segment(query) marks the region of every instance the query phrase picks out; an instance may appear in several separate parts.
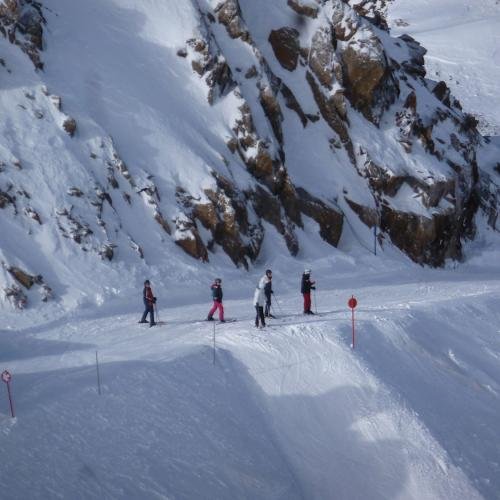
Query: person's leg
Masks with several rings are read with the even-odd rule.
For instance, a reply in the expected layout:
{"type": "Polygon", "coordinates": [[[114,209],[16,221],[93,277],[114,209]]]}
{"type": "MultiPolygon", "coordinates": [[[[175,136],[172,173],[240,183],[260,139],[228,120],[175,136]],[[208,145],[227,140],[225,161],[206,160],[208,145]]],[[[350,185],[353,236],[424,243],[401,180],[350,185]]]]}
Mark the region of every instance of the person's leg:
{"type": "Polygon", "coordinates": [[[147,323],[146,318],[148,313],[148,309],[147,306],[146,306],[141,319],[140,322],[141,323],[147,323]]]}
{"type": "Polygon", "coordinates": [[[304,298],[304,313],[310,313],[311,303],[310,291],[309,293],[305,293],[303,294],[304,298]]]}
{"type": "Polygon", "coordinates": [[[217,304],[219,317],[219,320],[223,322],[224,320],[224,310],[222,302],[218,302],[217,304]]]}
{"type": "Polygon", "coordinates": [[[271,301],[270,297],[266,297],[266,301],[264,313],[265,317],[269,317],[270,315],[270,311],[271,301]]]}
{"type": "Polygon", "coordinates": [[[150,322],[150,326],[153,326],[155,323],[154,314],[154,310],[153,306],[149,306],[150,322]]]}
{"type": "Polygon", "coordinates": [[[261,322],[261,326],[265,326],[264,310],[263,306],[259,306],[259,313],[261,322]]]}
{"type": "Polygon", "coordinates": [[[256,315],[255,322],[255,326],[258,327],[259,325],[259,306],[257,305],[255,305],[256,315]]]}
{"type": "Polygon", "coordinates": [[[213,315],[217,308],[217,304],[219,304],[215,301],[214,300],[213,305],[208,314],[208,319],[211,319],[213,315]]]}

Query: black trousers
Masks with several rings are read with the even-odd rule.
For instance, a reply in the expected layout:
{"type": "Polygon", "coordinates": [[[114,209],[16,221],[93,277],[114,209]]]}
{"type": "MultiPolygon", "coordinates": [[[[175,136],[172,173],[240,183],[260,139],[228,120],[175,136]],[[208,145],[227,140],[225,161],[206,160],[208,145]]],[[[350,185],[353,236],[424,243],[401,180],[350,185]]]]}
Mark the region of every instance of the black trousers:
{"type": "Polygon", "coordinates": [[[150,315],[150,325],[154,324],[155,323],[154,316],[154,307],[155,306],[147,304],[146,307],[142,317],[141,322],[145,322],[148,312],[150,315]]]}
{"type": "Polygon", "coordinates": [[[265,310],[264,312],[266,317],[268,317],[271,313],[271,295],[267,296],[266,294],[266,299],[265,310]]]}
{"type": "Polygon", "coordinates": [[[255,326],[258,327],[259,325],[259,318],[260,320],[261,326],[265,326],[264,311],[264,310],[263,306],[257,305],[255,305],[256,313],[255,326]]]}

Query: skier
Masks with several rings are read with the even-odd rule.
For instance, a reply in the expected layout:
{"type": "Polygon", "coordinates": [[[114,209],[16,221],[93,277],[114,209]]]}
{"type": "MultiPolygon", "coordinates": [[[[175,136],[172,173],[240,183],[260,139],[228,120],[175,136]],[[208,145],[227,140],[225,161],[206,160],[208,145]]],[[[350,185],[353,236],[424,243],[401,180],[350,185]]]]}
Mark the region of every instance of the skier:
{"type": "Polygon", "coordinates": [[[145,307],[145,310],[141,319],[138,323],[147,323],[146,319],[148,312],[150,316],[150,328],[156,324],[154,317],[154,305],[156,302],[156,297],[154,297],[150,284],[150,280],[145,280],[144,284],[143,295],[143,299],[145,307]]]}
{"type": "Polygon", "coordinates": [[[273,294],[272,285],[272,271],[269,269],[267,269],[264,276],[260,280],[259,286],[264,288],[264,292],[266,300],[265,305],[264,316],[270,318],[275,318],[271,313],[271,294],[273,294]]]}
{"type": "Polygon", "coordinates": [[[224,317],[224,310],[222,302],[223,292],[221,286],[221,278],[216,278],[211,286],[213,301],[213,305],[208,314],[207,319],[209,321],[213,321],[213,315],[218,308],[219,318],[220,322],[225,322],[224,317]]]}
{"type": "Polygon", "coordinates": [[[311,281],[310,277],[311,271],[307,268],[302,275],[301,292],[303,296],[304,302],[304,314],[315,314],[311,310],[311,289],[315,290],[315,281],[311,281]]]}
{"type": "Polygon", "coordinates": [[[264,288],[265,284],[263,282],[264,276],[259,282],[255,290],[254,295],[254,304],[256,312],[255,325],[258,329],[259,325],[259,319],[261,328],[265,327],[264,309],[264,305],[266,302],[265,292],[264,288]]]}

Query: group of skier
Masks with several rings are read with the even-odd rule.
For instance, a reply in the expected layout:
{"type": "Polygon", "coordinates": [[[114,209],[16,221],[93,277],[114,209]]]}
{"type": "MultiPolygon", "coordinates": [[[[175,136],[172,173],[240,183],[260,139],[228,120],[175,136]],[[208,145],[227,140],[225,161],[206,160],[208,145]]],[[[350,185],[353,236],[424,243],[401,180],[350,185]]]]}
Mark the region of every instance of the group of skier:
{"type": "MultiPolygon", "coordinates": [[[[274,292],[272,288],[272,270],[267,269],[258,283],[254,293],[253,303],[256,311],[255,326],[262,328],[266,326],[265,318],[274,318],[271,309],[271,297],[274,292]]],[[[224,315],[222,281],[220,278],[216,278],[210,287],[212,294],[213,304],[207,315],[207,320],[212,322],[214,313],[218,310],[219,322],[225,322],[224,315]]],[[[145,307],[143,315],[139,323],[147,323],[146,319],[148,314],[150,319],[150,327],[156,325],[154,314],[156,299],[151,289],[150,280],[144,281],[143,300],[145,307]]],[[[311,271],[307,268],[302,275],[301,286],[301,292],[303,296],[303,310],[304,314],[314,314],[311,310],[311,290],[315,290],[315,281],[311,280],[311,271]]]]}

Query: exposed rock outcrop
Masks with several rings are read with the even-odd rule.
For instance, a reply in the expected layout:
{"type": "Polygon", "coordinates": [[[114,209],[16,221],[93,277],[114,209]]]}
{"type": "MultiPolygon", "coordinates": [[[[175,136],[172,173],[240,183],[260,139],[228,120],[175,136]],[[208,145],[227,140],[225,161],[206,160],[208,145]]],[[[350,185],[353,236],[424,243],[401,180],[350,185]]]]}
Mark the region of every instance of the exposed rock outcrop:
{"type": "Polygon", "coordinates": [[[42,12],[42,7],[40,2],[32,0],[0,0],[0,33],[4,35],[10,42],[17,45],[26,53],[33,63],[36,69],[43,69],[43,63],[41,60],[40,53],[43,48],[43,27],[46,22],[42,12]]]}
{"type": "Polygon", "coordinates": [[[294,10],[297,14],[309,17],[315,19],[317,18],[319,12],[319,8],[317,3],[313,0],[288,0],[287,5],[294,10]]]}
{"type": "Polygon", "coordinates": [[[282,67],[289,71],[293,71],[296,69],[300,53],[299,32],[294,28],[288,27],[284,27],[277,30],[272,30],[269,36],[269,41],[273,49],[275,55],[282,67]]]}

